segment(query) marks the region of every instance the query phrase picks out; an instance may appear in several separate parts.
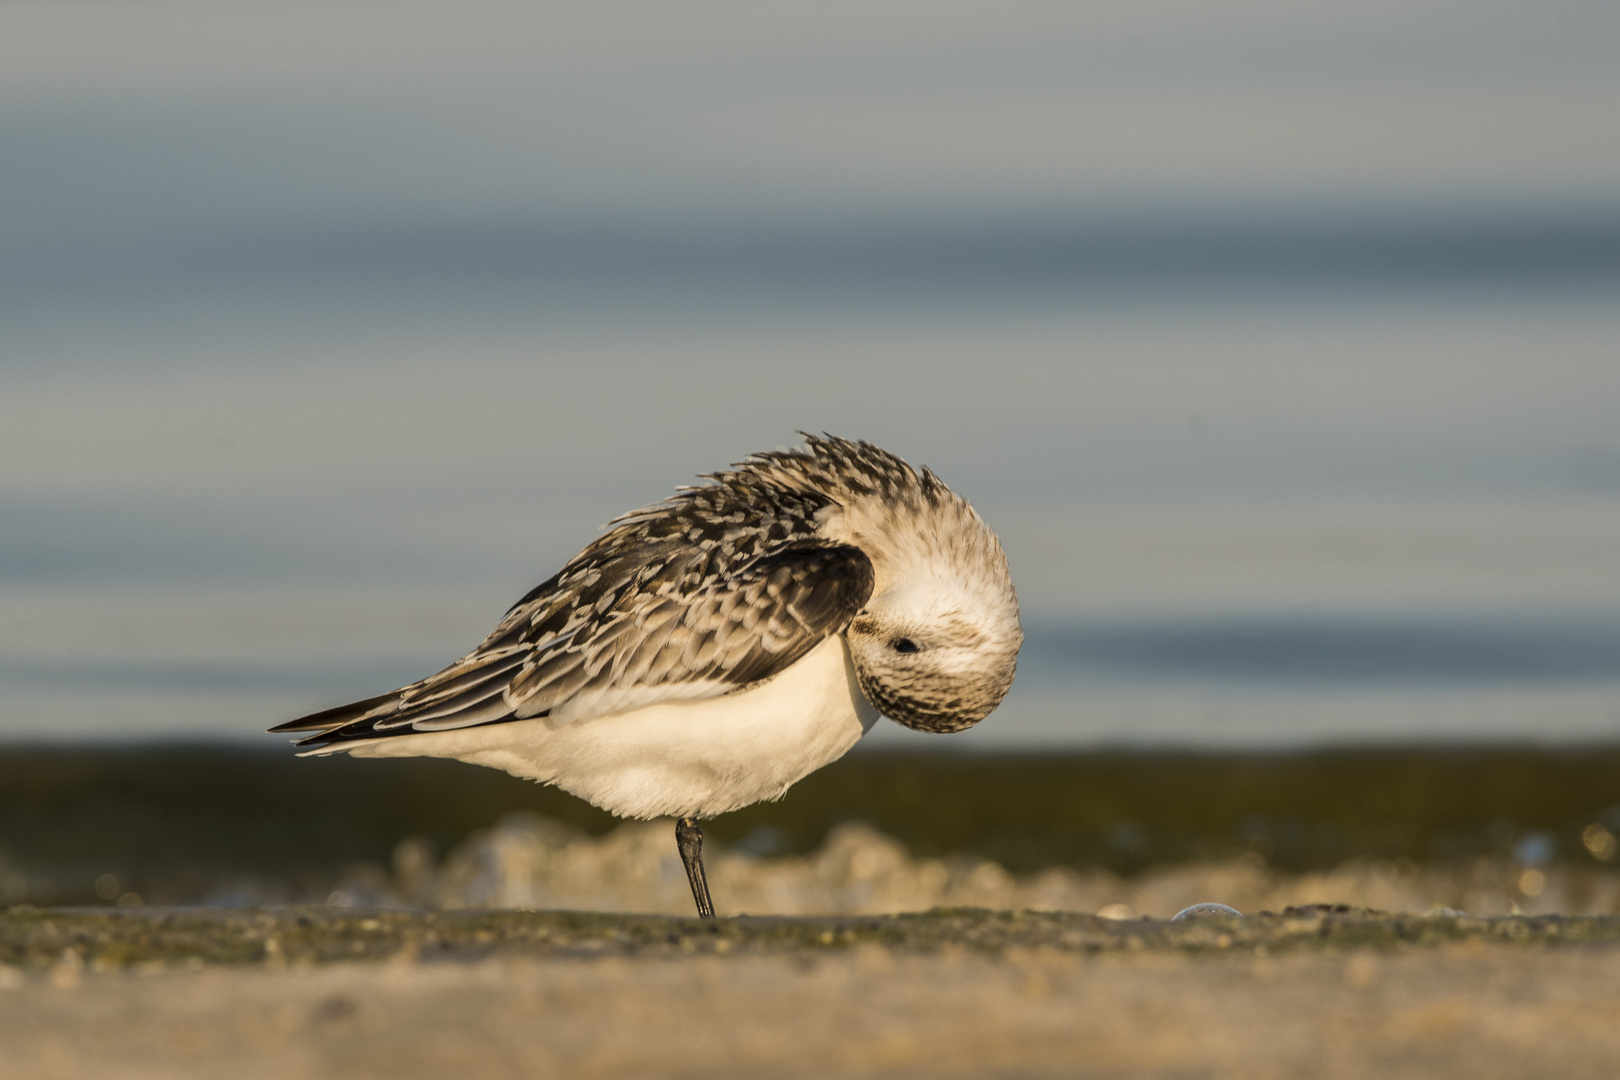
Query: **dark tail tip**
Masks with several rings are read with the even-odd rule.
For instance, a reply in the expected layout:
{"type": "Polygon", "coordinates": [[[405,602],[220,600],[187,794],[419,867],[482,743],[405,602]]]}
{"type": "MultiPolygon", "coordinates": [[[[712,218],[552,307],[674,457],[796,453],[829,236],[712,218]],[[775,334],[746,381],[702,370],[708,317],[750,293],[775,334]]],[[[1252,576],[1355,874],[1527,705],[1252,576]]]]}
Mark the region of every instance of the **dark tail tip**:
{"type": "Polygon", "coordinates": [[[361,718],[381,706],[397,700],[397,692],[391,692],[308,715],[268,728],[269,733],[278,733],[323,730],[341,726],[361,718]]]}

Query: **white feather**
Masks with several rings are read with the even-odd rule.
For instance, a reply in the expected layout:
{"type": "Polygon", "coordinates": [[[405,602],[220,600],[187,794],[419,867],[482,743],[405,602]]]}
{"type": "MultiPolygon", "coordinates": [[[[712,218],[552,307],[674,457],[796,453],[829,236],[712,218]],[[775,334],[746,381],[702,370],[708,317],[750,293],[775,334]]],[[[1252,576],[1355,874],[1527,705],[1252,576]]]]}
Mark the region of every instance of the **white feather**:
{"type": "Polygon", "coordinates": [[[781,796],[794,782],[845,754],[879,718],[860,691],[844,636],[834,634],[776,677],[724,696],[697,701],[668,701],[560,726],[537,719],[337,744],[310,753],[348,752],[358,757],[435,756],[488,766],[557,786],[621,817],[710,816],[781,796]]]}

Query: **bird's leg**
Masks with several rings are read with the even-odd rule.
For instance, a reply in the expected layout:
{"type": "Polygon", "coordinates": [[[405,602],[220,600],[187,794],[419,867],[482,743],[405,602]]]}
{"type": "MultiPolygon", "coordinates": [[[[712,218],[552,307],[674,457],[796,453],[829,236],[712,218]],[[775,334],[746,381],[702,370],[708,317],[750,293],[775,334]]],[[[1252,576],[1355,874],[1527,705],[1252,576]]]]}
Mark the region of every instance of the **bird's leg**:
{"type": "Polygon", "coordinates": [[[695,818],[683,816],[676,821],[676,839],[678,850],[683,861],[700,918],[713,919],[715,915],[707,884],[701,856],[702,834],[695,818]]]}

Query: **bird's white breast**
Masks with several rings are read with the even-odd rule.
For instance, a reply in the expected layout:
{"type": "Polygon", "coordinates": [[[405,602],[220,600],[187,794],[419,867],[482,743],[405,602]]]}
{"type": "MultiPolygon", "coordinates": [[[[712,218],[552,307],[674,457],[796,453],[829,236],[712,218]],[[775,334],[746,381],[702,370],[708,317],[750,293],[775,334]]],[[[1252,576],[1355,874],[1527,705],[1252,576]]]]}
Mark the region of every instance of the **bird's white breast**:
{"type": "Polygon", "coordinates": [[[437,756],[498,768],[521,777],[552,783],[617,815],[638,818],[714,815],[780,796],[795,781],[846,753],[879,718],[858,687],[844,635],[827,638],[787,670],[752,688],[705,700],[662,703],[560,727],[535,719],[382,739],[351,746],[354,756],[437,756]]]}

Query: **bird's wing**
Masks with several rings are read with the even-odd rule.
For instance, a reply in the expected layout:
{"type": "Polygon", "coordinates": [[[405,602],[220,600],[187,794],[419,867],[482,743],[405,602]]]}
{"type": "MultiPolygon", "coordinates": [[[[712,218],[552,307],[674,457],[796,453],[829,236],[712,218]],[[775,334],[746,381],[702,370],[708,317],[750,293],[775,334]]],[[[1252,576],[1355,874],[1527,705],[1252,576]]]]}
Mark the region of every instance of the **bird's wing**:
{"type": "Polygon", "coordinates": [[[315,731],[299,745],[321,745],[541,717],[558,726],[661,702],[718,696],[781,672],[828,636],[842,631],[869,598],[873,585],[872,563],[859,548],[794,542],[745,561],[733,572],[723,572],[726,560],[679,537],[652,538],[642,532],[633,544],[593,546],[559,575],[524,598],[477,650],[435,675],[397,691],[280,725],[272,731],[315,731]]]}

